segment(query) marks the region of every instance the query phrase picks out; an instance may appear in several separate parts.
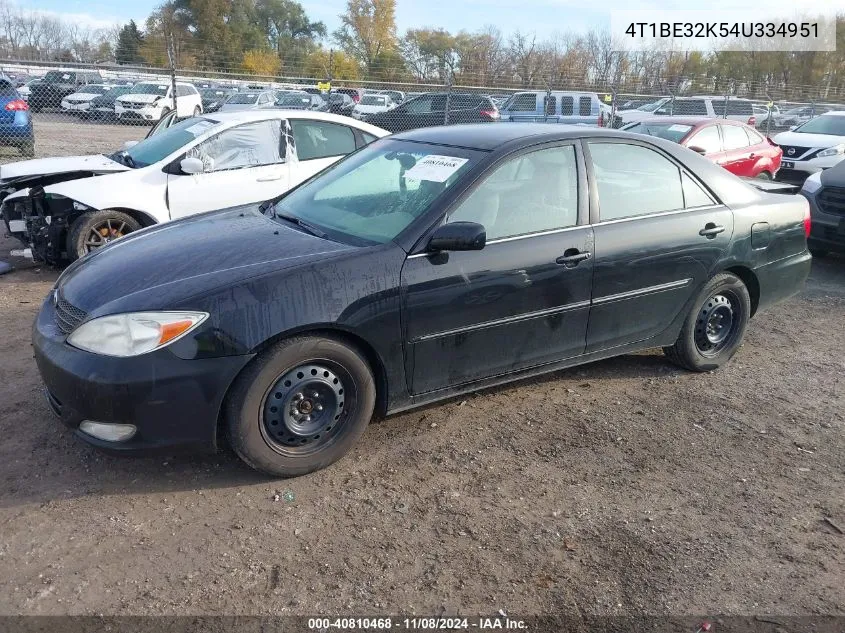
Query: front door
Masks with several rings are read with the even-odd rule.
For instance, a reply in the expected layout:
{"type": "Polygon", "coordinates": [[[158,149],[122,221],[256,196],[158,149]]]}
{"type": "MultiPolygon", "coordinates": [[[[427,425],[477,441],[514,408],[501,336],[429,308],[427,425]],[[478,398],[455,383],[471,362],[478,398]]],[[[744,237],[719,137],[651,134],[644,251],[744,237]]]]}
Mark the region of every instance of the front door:
{"type": "Polygon", "coordinates": [[[351,127],[338,123],[308,119],[293,118],[290,121],[297,160],[291,163],[291,187],[295,186],[338,161],[343,157],[355,151],[357,147],[354,132],[351,127]]]}
{"type": "Polygon", "coordinates": [[[504,161],[447,214],[447,221],[471,221],[485,225],[488,240],[484,250],[411,255],[404,265],[402,275],[403,316],[407,373],[412,393],[418,394],[576,356],[584,351],[592,280],[592,230],[587,224],[587,205],[584,171],[579,148],[571,143],[521,153],[504,161]]]}
{"type": "Polygon", "coordinates": [[[716,202],[696,180],[665,155],[633,141],[596,141],[588,142],[598,206],[593,212],[595,246],[593,293],[586,352],[591,352],[650,339],[665,331],[712,274],[712,269],[730,244],[733,227],[733,212],[716,202]]]}
{"type": "Polygon", "coordinates": [[[245,124],[228,129],[204,141],[188,151],[187,156],[198,158],[204,162],[205,172],[193,175],[177,174],[168,174],[168,203],[171,219],[187,216],[206,211],[271,199],[288,190],[290,181],[289,166],[283,162],[283,140],[281,136],[281,119],[272,119],[245,124]]]}

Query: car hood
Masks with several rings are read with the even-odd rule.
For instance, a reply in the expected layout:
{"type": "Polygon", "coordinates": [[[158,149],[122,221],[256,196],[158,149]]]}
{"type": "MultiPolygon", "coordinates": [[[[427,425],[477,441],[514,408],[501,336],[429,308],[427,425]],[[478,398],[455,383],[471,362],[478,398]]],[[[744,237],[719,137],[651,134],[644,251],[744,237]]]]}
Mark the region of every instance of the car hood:
{"type": "Polygon", "coordinates": [[[819,148],[828,148],[845,142],[845,137],[841,136],[819,134],[803,133],[789,131],[775,135],[772,140],[779,145],[819,148]]]}
{"type": "Polygon", "coordinates": [[[119,102],[145,103],[150,104],[164,97],[153,94],[145,94],[139,93],[137,94],[127,94],[117,97],[116,101],[119,102]]]}
{"type": "Polygon", "coordinates": [[[247,205],[199,215],[141,230],[75,262],[59,277],[58,288],[63,298],[92,316],[138,310],[154,310],[184,307],[186,300],[246,279],[292,267],[304,265],[352,250],[354,247],[319,238],[288,224],[270,219],[261,212],[258,205],[247,205]]]}
{"type": "Polygon", "coordinates": [[[15,162],[0,166],[0,182],[16,181],[32,177],[47,176],[58,174],[78,174],[73,177],[77,178],[83,175],[121,172],[128,170],[128,167],[112,160],[103,155],[89,155],[85,156],[56,157],[15,162]]]}

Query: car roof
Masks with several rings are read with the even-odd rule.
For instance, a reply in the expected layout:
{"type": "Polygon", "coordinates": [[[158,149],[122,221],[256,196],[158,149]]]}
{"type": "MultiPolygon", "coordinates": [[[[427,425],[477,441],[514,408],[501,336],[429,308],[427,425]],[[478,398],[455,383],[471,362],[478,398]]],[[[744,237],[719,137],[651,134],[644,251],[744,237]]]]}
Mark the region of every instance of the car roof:
{"type": "Polygon", "coordinates": [[[201,115],[201,117],[229,125],[241,123],[271,119],[308,119],[336,123],[357,128],[371,133],[380,137],[388,135],[386,130],[346,116],[329,113],[313,111],[279,109],[252,110],[223,112],[217,112],[201,115]]]}
{"type": "Polygon", "coordinates": [[[525,146],[540,142],[603,136],[622,138],[635,138],[635,135],[605,128],[577,125],[552,125],[545,123],[480,123],[426,128],[396,134],[391,138],[418,142],[491,151],[504,145],[521,139],[526,141],[525,146]]]}
{"type": "Polygon", "coordinates": [[[845,110],[833,110],[822,113],[818,116],[826,116],[830,115],[837,116],[845,116],[845,110]]]}
{"type": "Polygon", "coordinates": [[[730,119],[725,119],[721,117],[695,116],[657,116],[655,117],[649,117],[632,121],[632,123],[664,123],[672,125],[678,124],[683,125],[700,126],[710,123],[714,124],[718,123],[723,124],[745,126],[742,122],[730,119]]]}

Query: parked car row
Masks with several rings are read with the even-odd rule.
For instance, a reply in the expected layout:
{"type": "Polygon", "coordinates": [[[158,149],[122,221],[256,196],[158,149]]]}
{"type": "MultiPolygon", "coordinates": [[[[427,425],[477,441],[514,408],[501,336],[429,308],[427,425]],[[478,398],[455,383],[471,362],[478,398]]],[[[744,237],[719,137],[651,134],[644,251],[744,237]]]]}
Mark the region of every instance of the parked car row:
{"type": "MultiPolygon", "coordinates": [[[[671,361],[691,371],[709,372],[727,363],[741,345],[752,316],[799,291],[809,272],[809,204],[803,197],[762,192],[673,140],[588,126],[476,124],[430,128],[391,135],[348,117],[304,111],[261,110],[189,117],[114,155],[24,162],[0,167],[6,198],[1,208],[11,230],[41,237],[48,250],[65,243],[72,258],[94,249],[64,270],[41,307],[32,331],[34,353],[52,411],[85,442],[122,454],[214,450],[222,437],[248,465],[276,476],[296,476],[328,466],[351,450],[372,419],[460,394],[645,348],[662,347],[671,361]]],[[[723,140],[748,128],[733,121],[714,131],[723,140]]],[[[710,125],[690,125],[694,137],[710,125]]]]}

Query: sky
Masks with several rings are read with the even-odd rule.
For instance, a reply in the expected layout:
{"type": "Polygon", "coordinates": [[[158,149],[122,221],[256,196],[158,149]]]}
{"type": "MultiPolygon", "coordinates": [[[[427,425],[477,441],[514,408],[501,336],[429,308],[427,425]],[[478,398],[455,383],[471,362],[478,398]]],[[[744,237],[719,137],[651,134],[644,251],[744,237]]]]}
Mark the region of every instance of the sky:
{"type": "MultiPolygon", "coordinates": [[[[595,3],[588,0],[397,0],[397,26],[400,34],[409,28],[426,27],[441,27],[453,32],[461,30],[476,31],[488,25],[497,26],[505,35],[517,30],[546,37],[556,32],[587,30],[594,27],[610,27],[610,11],[643,9],[664,10],[685,10],[706,8],[713,11],[714,20],[718,20],[720,10],[748,10],[750,0],[711,0],[704,6],[697,0],[601,0],[595,3]]],[[[11,0],[20,7],[57,15],[92,27],[105,28],[134,18],[141,26],[149,13],[161,0],[11,0]]],[[[818,10],[822,7],[842,6],[840,0],[767,0],[755,5],[761,8],[760,18],[765,19],[773,14],[787,16],[802,8],[818,10]]],[[[345,9],[346,0],[300,0],[311,19],[324,21],[330,33],[339,25],[338,15],[345,9]]]]}

